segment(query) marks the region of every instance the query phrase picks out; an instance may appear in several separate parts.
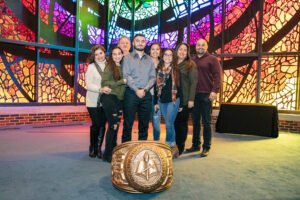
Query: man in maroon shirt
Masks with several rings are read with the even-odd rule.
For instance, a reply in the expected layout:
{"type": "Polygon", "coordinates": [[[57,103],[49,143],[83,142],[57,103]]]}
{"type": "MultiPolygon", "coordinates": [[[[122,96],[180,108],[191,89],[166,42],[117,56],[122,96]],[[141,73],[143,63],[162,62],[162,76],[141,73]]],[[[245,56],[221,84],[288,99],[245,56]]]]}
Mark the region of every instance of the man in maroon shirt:
{"type": "Polygon", "coordinates": [[[204,128],[203,133],[203,143],[202,148],[201,157],[206,157],[209,152],[211,144],[211,124],[212,102],[217,99],[217,94],[219,90],[220,86],[221,74],[221,67],[219,62],[216,57],[212,55],[207,52],[208,46],[207,42],[203,39],[199,39],[197,42],[195,47],[196,51],[196,55],[192,58],[195,62],[198,70],[198,82],[197,86],[193,112],[192,114],[193,118],[193,141],[192,147],[186,150],[187,153],[192,152],[199,151],[201,143],[200,134],[200,123],[201,117],[204,128]]]}

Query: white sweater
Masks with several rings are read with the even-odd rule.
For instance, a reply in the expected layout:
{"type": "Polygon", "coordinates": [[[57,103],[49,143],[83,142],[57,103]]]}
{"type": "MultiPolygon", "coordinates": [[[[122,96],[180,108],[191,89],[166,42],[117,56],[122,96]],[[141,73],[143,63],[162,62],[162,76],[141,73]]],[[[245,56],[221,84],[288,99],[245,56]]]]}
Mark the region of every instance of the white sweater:
{"type": "MultiPolygon", "coordinates": [[[[102,80],[100,75],[96,68],[95,64],[94,63],[90,63],[92,64],[89,64],[87,71],[85,75],[86,89],[87,89],[86,98],[86,106],[89,107],[96,107],[97,105],[97,100],[100,93],[101,84],[101,80],[102,80]]],[[[105,61],[103,62],[98,62],[98,64],[102,70],[102,72],[105,68],[105,61]]]]}

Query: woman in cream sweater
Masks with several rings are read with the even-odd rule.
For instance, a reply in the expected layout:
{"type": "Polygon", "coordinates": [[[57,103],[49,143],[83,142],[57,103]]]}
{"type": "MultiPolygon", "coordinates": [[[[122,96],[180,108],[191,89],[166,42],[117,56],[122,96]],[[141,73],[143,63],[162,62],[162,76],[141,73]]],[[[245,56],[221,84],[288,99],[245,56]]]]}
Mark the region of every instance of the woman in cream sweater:
{"type": "Polygon", "coordinates": [[[105,52],[105,48],[100,45],[96,45],[90,49],[91,51],[88,57],[87,62],[89,63],[87,71],[85,77],[87,93],[86,94],[86,104],[92,123],[90,127],[90,136],[89,157],[96,157],[101,158],[102,156],[101,150],[101,146],[105,132],[105,125],[107,120],[103,109],[102,105],[97,105],[98,100],[99,96],[103,93],[110,94],[111,89],[107,87],[101,87],[101,80],[102,82],[101,74],[105,69],[106,65],[105,52]]]}

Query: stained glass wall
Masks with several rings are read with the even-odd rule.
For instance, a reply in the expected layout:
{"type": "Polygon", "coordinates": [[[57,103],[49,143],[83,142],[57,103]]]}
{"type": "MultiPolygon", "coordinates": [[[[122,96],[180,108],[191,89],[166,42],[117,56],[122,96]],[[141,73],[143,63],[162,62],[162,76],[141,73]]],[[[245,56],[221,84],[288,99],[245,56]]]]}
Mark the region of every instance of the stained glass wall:
{"type": "Polygon", "coordinates": [[[96,44],[100,44],[104,45],[105,31],[107,29],[107,25],[108,24],[104,23],[107,19],[107,13],[106,15],[107,10],[103,3],[98,2],[100,1],[90,0],[86,0],[84,1],[80,1],[79,8],[79,20],[78,29],[79,33],[78,34],[79,46],[80,48],[89,49],[94,45],[96,44]]]}
{"type": "MultiPolygon", "coordinates": [[[[75,40],[76,14],[76,4],[72,1],[62,1],[44,0],[40,0],[39,10],[40,14],[40,35],[39,39],[40,43],[45,43],[57,45],[73,47],[75,44],[75,40]]],[[[33,5],[35,1],[31,1],[33,5]]]]}
{"type": "Polygon", "coordinates": [[[87,65],[86,60],[88,56],[88,54],[84,53],[80,53],[79,55],[78,70],[78,74],[77,81],[78,85],[77,100],[78,103],[83,103],[85,102],[85,98],[86,90],[84,89],[85,87],[85,74],[87,70],[88,64],[87,65]]]}
{"type": "Polygon", "coordinates": [[[110,15],[108,20],[109,24],[108,33],[108,44],[109,48],[112,44],[117,44],[120,37],[125,36],[130,37],[131,35],[131,28],[133,24],[131,18],[132,20],[133,16],[131,10],[130,2],[128,2],[120,0],[111,0],[113,1],[109,1],[109,8],[110,12],[109,13],[110,15]]]}
{"type": "Polygon", "coordinates": [[[18,45],[6,43],[1,43],[0,48],[0,103],[28,103],[36,101],[36,90],[35,86],[36,84],[36,63],[35,47],[18,45]]]}
{"type": "Polygon", "coordinates": [[[1,38],[12,40],[21,41],[34,42],[36,41],[37,31],[36,8],[35,1],[8,1],[0,0],[0,32],[1,38]]]}
{"type": "Polygon", "coordinates": [[[43,53],[41,52],[40,56],[40,60],[38,70],[38,102],[44,103],[65,103],[70,102],[70,103],[74,101],[74,54],[71,52],[63,50],[53,50],[43,53]]]}
{"type": "Polygon", "coordinates": [[[299,98],[300,94],[299,78],[300,70],[300,46],[299,42],[300,34],[300,2],[296,0],[265,0],[261,1],[249,0],[145,0],[109,0],[0,0],[0,105],[15,104],[19,105],[24,104],[28,105],[56,103],[80,104],[85,102],[85,83],[84,76],[87,68],[86,59],[90,48],[96,44],[102,44],[109,50],[112,45],[116,45],[120,37],[125,35],[131,38],[137,33],[144,33],[148,40],[148,45],[154,42],[159,42],[163,48],[175,48],[178,43],[185,42],[191,45],[191,51],[195,54],[194,45],[199,38],[205,38],[209,43],[209,51],[217,56],[223,68],[223,86],[215,106],[219,106],[223,102],[246,103],[264,103],[277,105],[279,109],[291,111],[300,110],[299,98]]]}

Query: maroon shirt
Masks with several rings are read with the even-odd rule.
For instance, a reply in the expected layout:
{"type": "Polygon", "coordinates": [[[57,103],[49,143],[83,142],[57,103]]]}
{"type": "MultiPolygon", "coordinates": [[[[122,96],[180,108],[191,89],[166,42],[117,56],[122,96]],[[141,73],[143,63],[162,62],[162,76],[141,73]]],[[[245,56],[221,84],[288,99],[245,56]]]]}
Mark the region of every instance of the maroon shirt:
{"type": "Polygon", "coordinates": [[[213,92],[218,93],[218,92],[220,88],[221,76],[221,67],[219,62],[216,57],[212,55],[207,52],[203,56],[199,58],[200,57],[195,56],[192,58],[196,64],[198,71],[198,80],[196,92],[199,93],[209,93],[213,92]]]}

